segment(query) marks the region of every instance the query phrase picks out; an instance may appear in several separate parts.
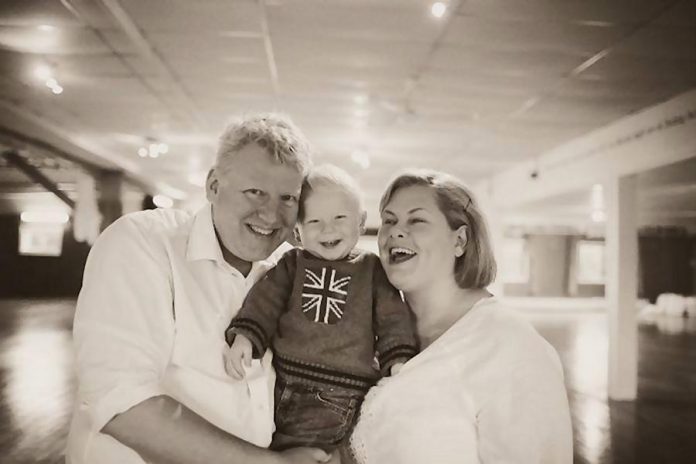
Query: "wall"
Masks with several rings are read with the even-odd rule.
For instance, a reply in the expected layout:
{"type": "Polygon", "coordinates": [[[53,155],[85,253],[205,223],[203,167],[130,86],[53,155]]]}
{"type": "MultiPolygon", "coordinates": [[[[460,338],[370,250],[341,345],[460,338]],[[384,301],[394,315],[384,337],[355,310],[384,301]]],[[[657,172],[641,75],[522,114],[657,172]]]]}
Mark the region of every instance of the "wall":
{"type": "Polygon", "coordinates": [[[694,295],[696,291],[694,265],[694,258],[696,251],[696,237],[690,236],[667,236],[659,234],[649,234],[639,237],[639,247],[640,273],[639,285],[641,297],[648,299],[653,303],[660,293],[675,293],[685,295],[694,295]]]}
{"type": "MultiPolygon", "coordinates": [[[[559,235],[528,235],[526,239],[529,262],[529,281],[525,283],[504,283],[504,295],[509,296],[535,296],[604,297],[604,284],[581,284],[576,281],[576,242],[586,239],[581,236],[559,235]]],[[[654,301],[659,294],[669,292],[687,295],[696,295],[696,237],[692,235],[647,231],[641,231],[639,238],[639,279],[639,297],[654,301]]]]}
{"type": "Polygon", "coordinates": [[[89,249],[88,245],[76,242],[73,238],[71,229],[67,229],[64,234],[62,256],[56,257],[22,256],[18,254],[19,235],[19,217],[15,215],[0,215],[0,297],[35,297],[76,296],[80,288],[84,266],[89,249]]]}

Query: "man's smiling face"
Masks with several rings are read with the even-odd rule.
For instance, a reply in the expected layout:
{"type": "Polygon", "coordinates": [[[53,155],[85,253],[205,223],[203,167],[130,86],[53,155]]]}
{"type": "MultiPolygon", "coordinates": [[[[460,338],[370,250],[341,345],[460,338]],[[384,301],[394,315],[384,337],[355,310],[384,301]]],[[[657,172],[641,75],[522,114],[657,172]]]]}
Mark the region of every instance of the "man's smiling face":
{"type": "MultiPolygon", "coordinates": [[[[295,224],[298,208],[298,200],[303,178],[301,172],[295,167],[277,162],[259,145],[252,143],[243,148],[222,166],[215,167],[209,175],[206,186],[207,197],[212,205],[213,223],[224,254],[246,262],[252,262],[267,258],[288,236],[295,224]]],[[[234,262],[229,263],[236,266],[234,262]]]]}

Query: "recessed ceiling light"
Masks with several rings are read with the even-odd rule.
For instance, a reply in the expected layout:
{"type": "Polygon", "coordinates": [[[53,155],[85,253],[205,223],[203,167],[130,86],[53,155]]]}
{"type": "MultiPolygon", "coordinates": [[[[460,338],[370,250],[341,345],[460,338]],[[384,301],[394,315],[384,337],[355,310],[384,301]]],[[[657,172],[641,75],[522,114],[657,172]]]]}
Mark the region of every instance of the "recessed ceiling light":
{"type": "Polygon", "coordinates": [[[45,81],[52,78],[52,70],[49,66],[44,64],[41,64],[36,67],[34,71],[34,75],[40,80],[45,81]]]}
{"type": "Polygon", "coordinates": [[[434,17],[439,18],[443,17],[447,9],[447,5],[445,3],[441,2],[435,2],[431,7],[431,13],[434,17]]]}

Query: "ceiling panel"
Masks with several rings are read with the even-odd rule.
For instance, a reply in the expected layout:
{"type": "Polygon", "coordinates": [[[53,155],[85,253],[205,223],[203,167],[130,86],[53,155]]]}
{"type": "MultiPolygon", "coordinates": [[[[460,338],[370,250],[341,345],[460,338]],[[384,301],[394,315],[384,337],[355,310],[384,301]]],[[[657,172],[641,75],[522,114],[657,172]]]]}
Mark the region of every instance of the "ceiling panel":
{"type": "Polygon", "coordinates": [[[154,184],[163,182],[192,194],[197,188],[188,181],[190,170],[204,171],[222,126],[233,115],[274,110],[287,111],[309,136],[323,159],[341,163],[366,182],[367,198],[378,199],[381,185],[404,164],[438,167],[461,175],[472,182],[519,162],[540,157],[544,152],[633,113],[666,100],[696,86],[696,11],[693,0],[525,0],[469,0],[449,3],[458,8],[439,20],[430,14],[431,0],[207,0],[199,3],[186,0],[71,0],[72,11],[59,1],[6,0],[0,3],[0,105],[10,113],[1,121],[22,121],[28,134],[54,133],[68,144],[75,140],[116,161],[126,160],[154,184]],[[154,160],[137,158],[136,149],[148,135],[170,143],[171,156],[154,160]],[[38,63],[49,64],[65,91],[57,97],[34,74],[38,63]],[[371,168],[365,172],[349,156],[357,148],[371,154],[371,168]],[[37,28],[44,23],[56,26],[48,32],[37,28]],[[585,68],[599,52],[608,54],[585,68]]]}
{"type": "Polygon", "coordinates": [[[195,40],[197,33],[215,31],[239,31],[259,33],[260,27],[257,2],[252,0],[209,0],[193,2],[189,0],[149,0],[145,2],[141,0],[120,0],[119,2],[130,17],[144,32],[146,36],[162,32],[177,33],[195,40]]]}

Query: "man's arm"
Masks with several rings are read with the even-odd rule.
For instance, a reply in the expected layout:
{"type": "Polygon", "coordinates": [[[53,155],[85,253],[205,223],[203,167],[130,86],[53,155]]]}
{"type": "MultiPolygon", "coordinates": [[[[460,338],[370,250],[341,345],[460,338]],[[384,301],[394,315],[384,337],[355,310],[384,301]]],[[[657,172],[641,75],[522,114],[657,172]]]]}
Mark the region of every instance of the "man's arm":
{"type": "Polygon", "coordinates": [[[275,453],[238,439],[215,427],[187,408],[166,395],[148,399],[112,419],[101,431],[135,450],[148,462],[160,464],[214,464],[218,463],[231,464],[292,464],[324,462],[328,457],[321,450],[297,449],[283,453],[275,453]]]}
{"type": "Polygon", "coordinates": [[[80,413],[88,415],[92,433],[104,432],[129,447],[150,462],[157,464],[226,463],[316,463],[308,450],[297,450],[286,454],[276,454],[249,444],[222,431],[165,394],[161,386],[161,380],[167,368],[174,342],[173,292],[169,265],[162,235],[162,224],[156,221],[147,222],[148,216],[140,215],[135,222],[132,217],[121,218],[104,232],[92,249],[85,270],[84,282],[78,301],[74,326],[74,337],[79,386],[80,413]]]}

